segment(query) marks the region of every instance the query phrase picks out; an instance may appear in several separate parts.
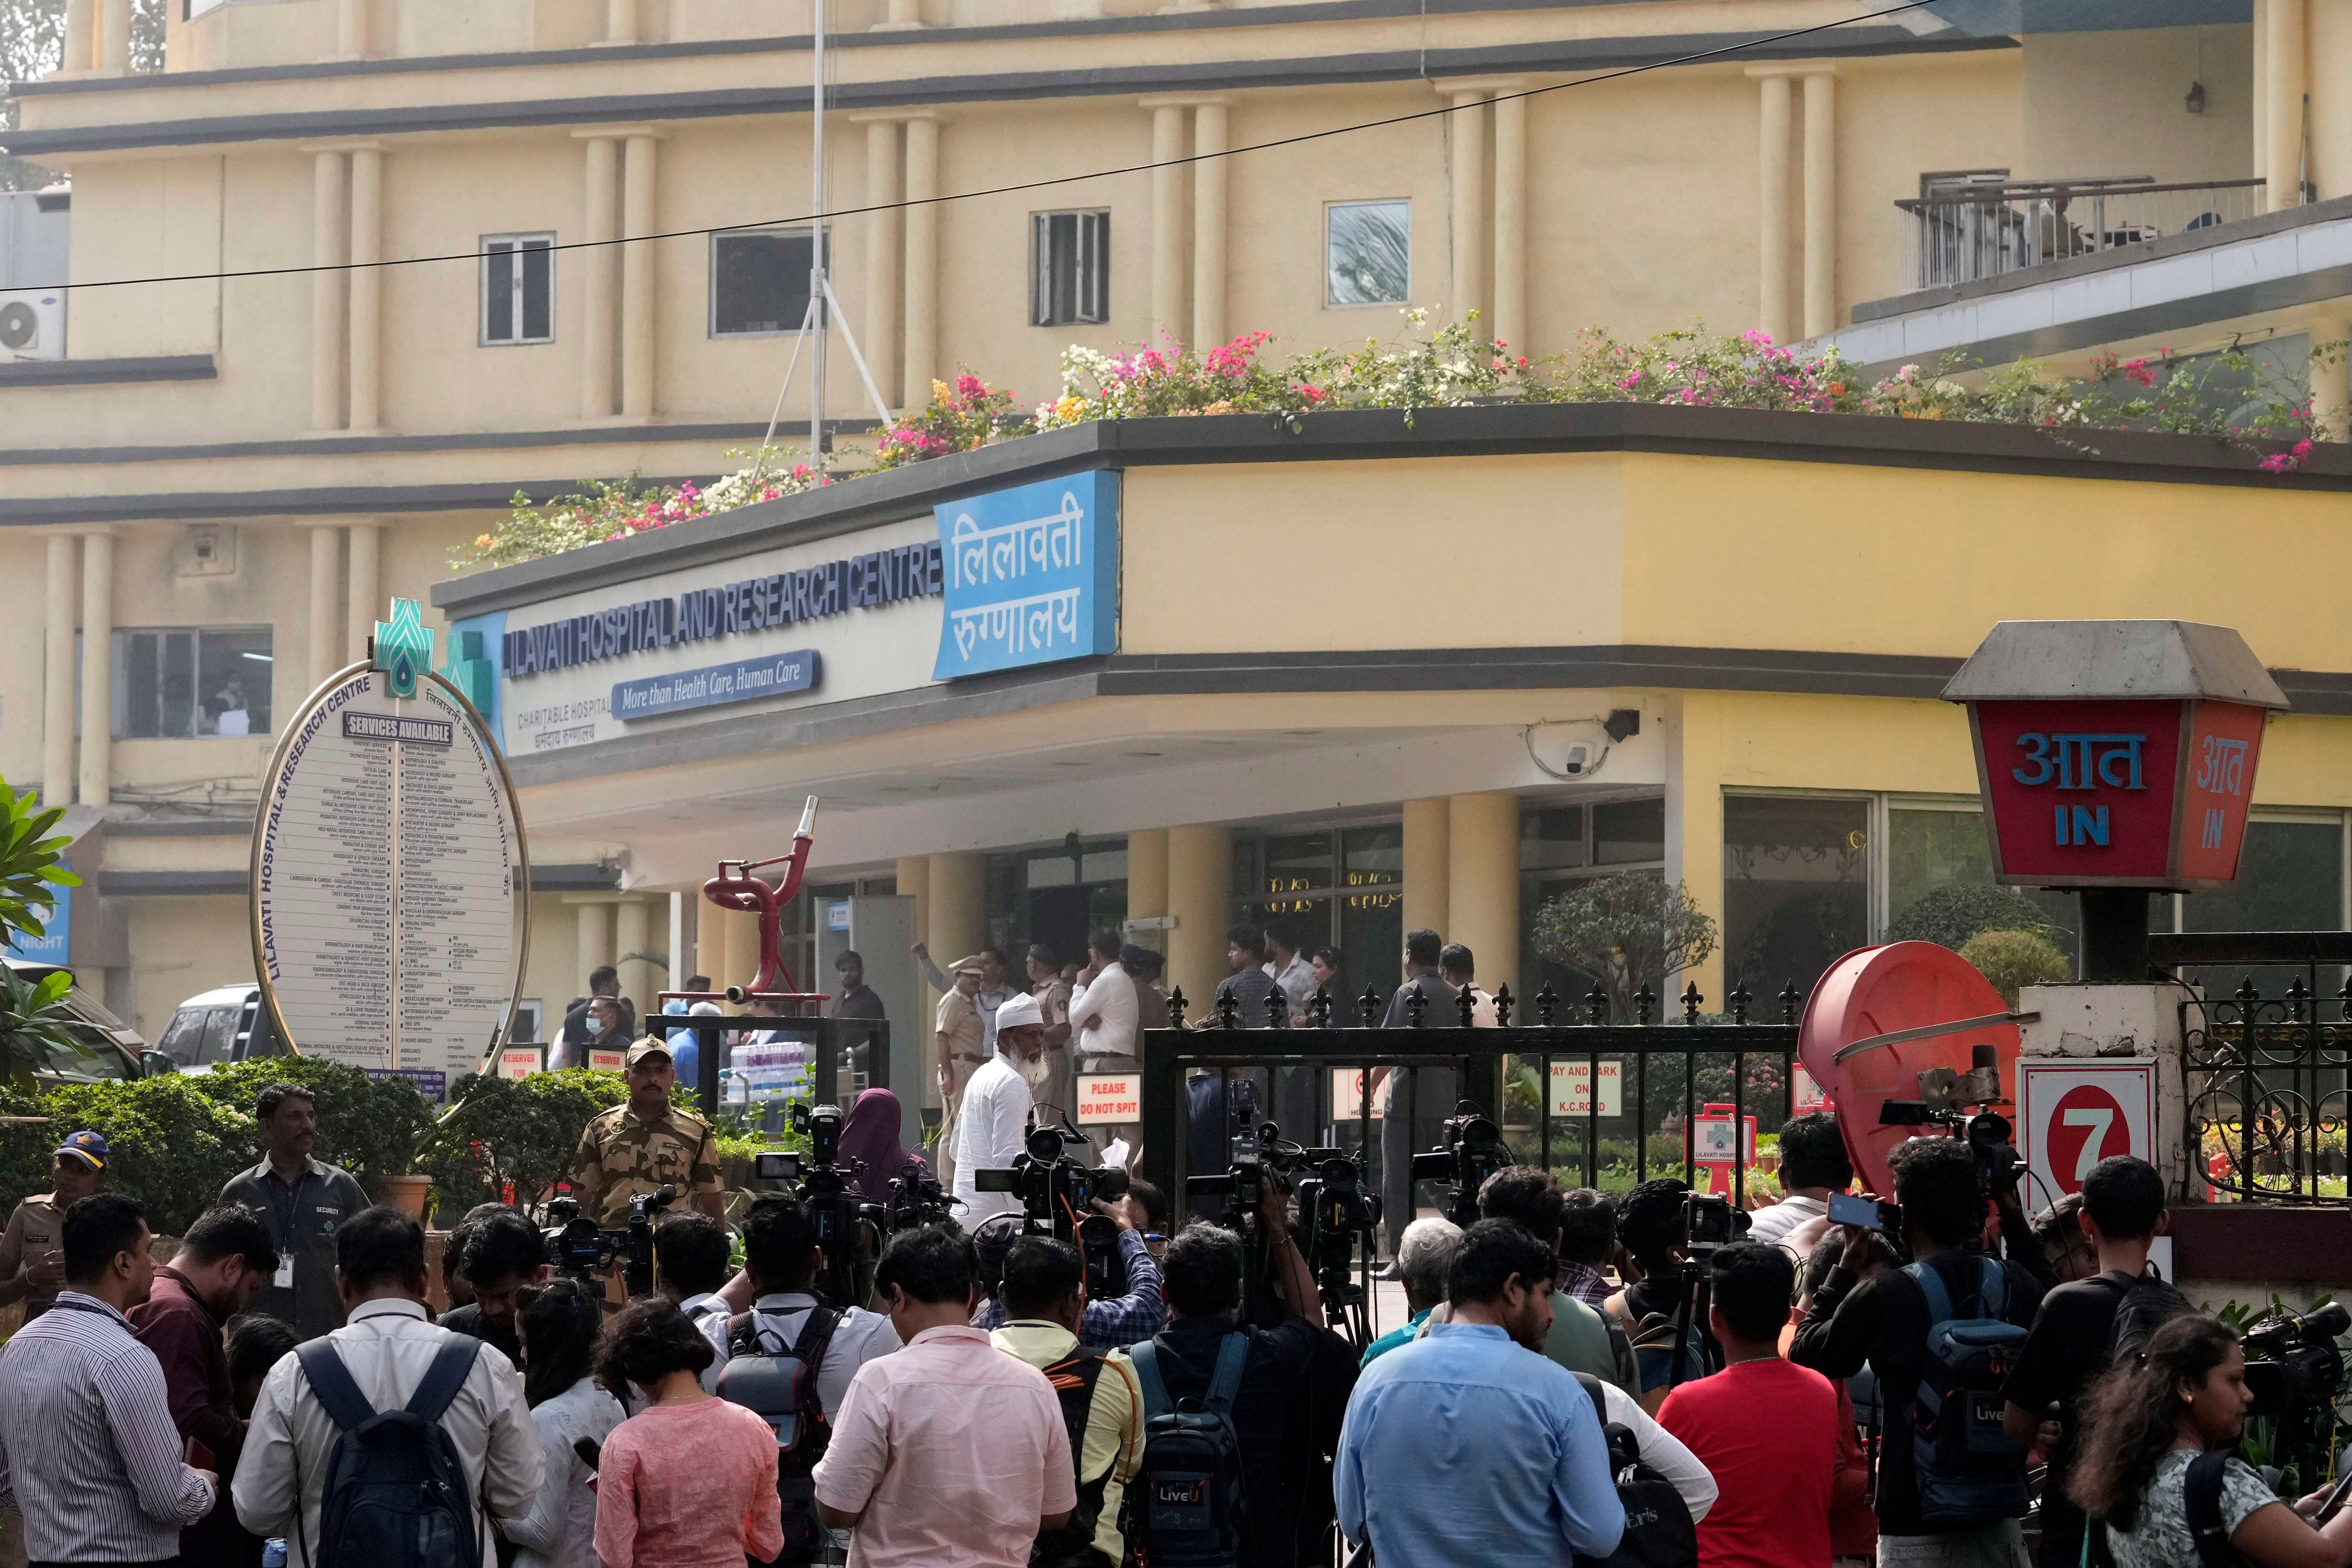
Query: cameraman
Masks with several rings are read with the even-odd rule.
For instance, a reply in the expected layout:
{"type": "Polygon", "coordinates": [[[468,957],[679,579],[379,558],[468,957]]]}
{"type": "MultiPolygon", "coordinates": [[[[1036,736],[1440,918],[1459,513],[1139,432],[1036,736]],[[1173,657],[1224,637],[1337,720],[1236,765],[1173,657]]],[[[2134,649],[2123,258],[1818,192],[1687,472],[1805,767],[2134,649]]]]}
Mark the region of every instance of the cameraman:
{"type": "Polygon", "coordinates": [[[732,1309],[719,1292],[729,1278],[731,1247],[729,1232],[723,1225],[700,1213],[666,1214],[656,1226],[655,1242],[658,1292],[676,1301],[687,1318],[718,1351],[718,1359],[701,1379],[707,1391],[715,1392],[718,1368],[725,1363],[728,1326],[732,1309]]]}
{"type": "MultiPolygon", "coordinates": [[[[1081,1345],[1097,1349],[1121,1348],[1151,1338],[1160,1331],[1166,1320],[1161,1271],[1143,1240],[1144,1211],[1130,1194],[1114,1200],[1094,1199],[1093,1208],[1113,1219],[1118,1226],[1118,1243],[1129,1290],[1120,1298],[1087,1300],[1076,1332],[1081,1345]]],[[[993,1290],[974,1319],[974,1325],[992,1331],[1008,1321],[1002,1289],[993,1290]]]]}
{"type": "MultiPolygon", "coordinates": [[[[1866,1363],[1876,1373],[1885,1431],[1875,1505],[1880,1529],[1879,1563],[1888,1568],[2026,1568],[2020,1521],[2005,1517],[1960,1526],[1930,1526],[1921,1519],[1913,1408],[1928,1359],[1929,1307],[1918,1282],[1902,1268],[1861,1276],[1882,1266],[1874,1231],[1847,1226],[1843,1252],[1796,1331],[1790,1359],[1836,1381],[1850,1377],[1866,1363]]],[[[1996,1311],[2000,1320],[2021,1326],[2031,1323],[2043,1291],[2033,1271],[2013,1259],[1999,1266],[2007,1300],[1978,1308],[1962,1305],[1981,1294],[1984,1194],[1977,1155],[1964,1140],[1933,1136],[1910,1138],[1889,1155],[1906,1245],[1916,1267],[1934,1269],[1958,1312],[1996,1311]]],[[[2012,1186],[2000,1196],[2005,1224],[2031,1241],[2012,1186]]],[[[2017,1457],[2017,1484],[2024,1485],[2024,1457],[2017,1457]]]]}
{"type": "Polygon", "coordinates": [[[504,1208],[470,1224],[457,1268],[473,1290],[473,1301],[440,1315],[440,1327],[491,1343],[519,1367],[523,1354],[516,1317],[522,1294],[542,1287],[550,1275],[545,1242],[539,1229],[516,1210],[504,1208]]]}
{"type": "Polygon", "coordinates": [[[628,1047],[624,1075],[629,1089],[628,1103],[600,1113],[587,1122],[567,1173],[582,1213],[607,1230],[627,1224],[631,1196],[670,1184],[714,1219],[723,1219],[722,1194],[714,1138],[709,1124],[670,1102],[676,1073],[667,1044],[648,1036],[628,1047]]]}
{"type": "Polygon", "coordinates": [[[1637,1392],[1644,1410],[1654,1416],[1675,1382],[1678,1369],[1683,1381],[1706,1376],[1719,1365],[1719,1353],[1701,1321],[1693,1321],[1677,1343],[1676,1328],[1691,1286],[1685,1210],[1690,1186],[1677,1178],[1660,1178],[1640,1184],[1626,1194],[1619,1213],[1619,1237],[1633,1265],[1624,1275],[1631,1282],[1609,1299],[1606,1310],[1618,1319],[1634,1345],[1640,1387],[1637,1392]]]}
{"type": "MultiPolygon", "coordinates": [[[[778,1195],[760,1200],[748,1211],[742,1230],[746,1256],[745,1271],[756,1297],[749,1317],[762,1351],[771,1355],[789,1353],[796,1344],[812,1310],[821,1304],[810,1289],[824,1261],[814,1221],[801,1205],[778,1195]]],[[[851,1306],[841,1312],[840,1320],[815,1365],[817,1397],[829,1420],[837,1411],[857,1370],[868,1361],[898,1351],[901,1342],[888,1316],[851,1306]]],[[[706,1378],[712,1388],[732,1351],[724,1342],[706,1378]]],[[[721,1323],[722,1339],[731,1336],[733,1323],[721,1323]]]]}
{"type": "Polygon", "coordinates": [[[1247,1335],[1249,1350],[1231,1415],[1242,1462],[1239,1568],[1299,1568],[1326,1560],[1333,1510],[1330,1463],[1356,1373],[1354,1351],[1339,1336],[1318,1326],[1319,1310],[1313,1277],[1290,1236],[1287,1193],[1269,1180],[1259,1194],[1257,1215],[1276,1271],[1275,1289],[1291,1313],[1269,1331],[1237,1323],[1244,1290],[1245,1248],[1234,1233],[1203,1222],[1189,1225],[1170,1244],[1166,1256],[1169,1325],[1153,1342],[1170,1401],[1205,1400],[1223,1342],[1231,1333],[1247,1335]]]}

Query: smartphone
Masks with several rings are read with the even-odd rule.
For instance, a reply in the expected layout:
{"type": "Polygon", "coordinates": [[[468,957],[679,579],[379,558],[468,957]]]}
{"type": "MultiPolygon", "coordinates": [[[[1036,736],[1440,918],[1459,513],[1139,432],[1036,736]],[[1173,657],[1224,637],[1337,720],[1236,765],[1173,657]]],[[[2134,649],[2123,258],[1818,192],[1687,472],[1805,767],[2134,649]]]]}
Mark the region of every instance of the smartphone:
{"type": "Polygon", "coordinates": [[[1901,1228],[1901,1213],[1899,1205],[1858,1194],[1833,1194],[1829,1200],[1828,1217],[1832,1223],[1864,1227],[1899,1236],[1901,1228]]]}

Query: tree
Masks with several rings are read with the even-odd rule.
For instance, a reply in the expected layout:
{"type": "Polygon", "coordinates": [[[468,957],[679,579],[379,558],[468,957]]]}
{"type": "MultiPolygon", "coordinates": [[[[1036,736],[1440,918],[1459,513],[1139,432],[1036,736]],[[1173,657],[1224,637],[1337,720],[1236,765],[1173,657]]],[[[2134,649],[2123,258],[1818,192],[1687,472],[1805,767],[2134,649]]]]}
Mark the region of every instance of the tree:
{"type": "Polygon", "coordinates": [[[1534,919],[1537,950],[1552,961],[1594,977],[1610,996],[1613,1016],[1630,1020],[1634,1015],[1634,995],[1644,984],[1663,997],[1672,976],[1704,963],[1717,948],[1717,922],[1699,910],[1683,883],[1668,884],[1644,872],[1626,872],[1602,881],[1586,884],[1544,903],[1534,919]]]}
{"type": "Polygon", "coordinates": [[[2062,934],[2031,899],[2008,888],[1953,882],[1927,892],[1906,905],[1891,921],[1890,941],[1928,941],[1959,952],[1978,933],[1989,931],[2024,931],[2053,941],[2062,934]]]}
{"type": "MultiPolygon", "coordinates": [[[[39,79],[58,69],[64,57],[66,0],[0,0],[0,132],[18,126],[20,106],[9,90],[15,84],[39,79]]],[[[167,0],[132,0],[131,63],[132,72],[161,72],[164,65],[167,0]]],[[[0,191],[36,190],[59,183],[64,177],[57,171],[17,158],[0,155],[0,191]]]]}
{"type": "MultiPolygon", "coordinates": [[[[19,794],[0,780],[0,947],[11,946],[17,935],[43,936],[54,900],[52,888],[78,886],[80,879],[61,862],[69,839],[49,834],[63,815],[62,808],[40,809],[31,790],[19,794]]],[[[48,1064],[53,1050],[73,1053],[75,1021],[63,1004],[74,977],[61,969],[37,980],[20,975],[12,966],[0,965],[0,1076],[22,1091],[33,1088],[33,1074],[48,1064]]]]}

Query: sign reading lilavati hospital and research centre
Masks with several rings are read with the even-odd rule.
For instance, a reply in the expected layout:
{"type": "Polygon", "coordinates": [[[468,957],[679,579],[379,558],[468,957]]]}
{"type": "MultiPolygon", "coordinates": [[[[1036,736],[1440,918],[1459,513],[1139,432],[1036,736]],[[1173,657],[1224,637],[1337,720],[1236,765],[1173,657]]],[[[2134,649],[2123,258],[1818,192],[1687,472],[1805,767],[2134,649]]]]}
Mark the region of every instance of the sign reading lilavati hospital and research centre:
{"type": "Polygon", "coordinates": [[[1100,471],[973,497],[848,535],[751,551],[742,555],[453,622],[452,636],[491,665],[489,716],[506,754],[519,757],[593,743],[737,704],[787,709],[877,697],[950,680],[1115,650],[1117,635],[1117,475],[1100,471]]]}

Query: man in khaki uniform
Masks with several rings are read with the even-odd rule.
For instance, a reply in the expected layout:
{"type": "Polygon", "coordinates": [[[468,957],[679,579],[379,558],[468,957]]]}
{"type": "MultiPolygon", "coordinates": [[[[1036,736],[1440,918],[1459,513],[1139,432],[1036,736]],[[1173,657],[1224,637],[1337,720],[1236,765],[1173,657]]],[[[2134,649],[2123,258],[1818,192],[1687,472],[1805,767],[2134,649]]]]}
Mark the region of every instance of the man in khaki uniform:
{"type": "Polygon", "coordinates": [[[983,1026],[976,1000],[984,978],[984,968],[978,955],[959,960],[950,966],[951,985],[940,997],[936,1013],[937,1080],[943,1110],[934,1163],[942,1188],[951,1192],[955,1173],[953,1154],[956,1123],[965,1086],[975,1070],[985,1063],[983,1026]]]}
{"type": "Polygon", "coordinates": [[[667,1044],[650,1036],[635,1041],[626,1052],[625,1075],[630,1092],[629,1103],[600,1113],[587,1123],[567,1175],[583,1213],[603,1227],[616,1228],[626,1223],[631,1197],[669,1184],[714,1218],[723,1218],[720,1180],[713,1134],[706,1121],[670,1104],[675,1071],[667,1044]]]}
{"type": "Polygon", "coordinates": [[[104,1187],[106,1163],[111,1154],[105,1138],[93,1131],[72,1132],[55,1151],[51,1193],[25,1197],[13,1212],[0,1238],[0,1305],[24,1300],[26,1324],[49,1310],[64,1282],[60,1232],[65,1211],[79,1199],[104,1187]]]}

